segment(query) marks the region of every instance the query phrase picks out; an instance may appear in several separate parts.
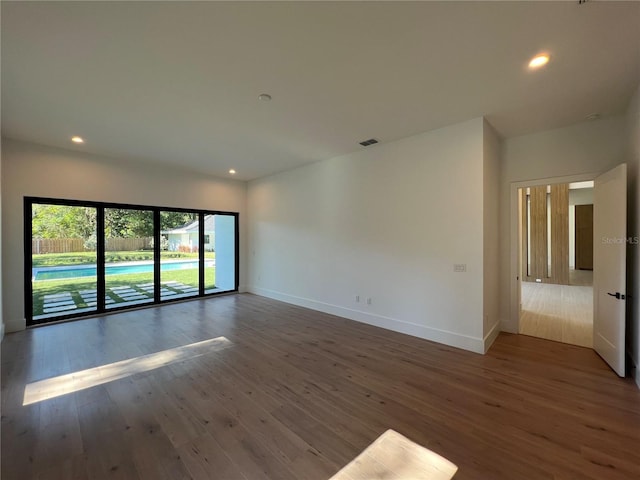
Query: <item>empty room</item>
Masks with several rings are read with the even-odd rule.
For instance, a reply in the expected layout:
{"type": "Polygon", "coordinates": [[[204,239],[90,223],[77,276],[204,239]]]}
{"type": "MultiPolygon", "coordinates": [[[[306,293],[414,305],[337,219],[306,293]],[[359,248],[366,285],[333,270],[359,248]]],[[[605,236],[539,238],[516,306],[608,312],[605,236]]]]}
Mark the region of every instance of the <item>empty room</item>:
{"type": "Polygon", "coordinates": [[[1,479],[336,479],[640,479],[640,191],[640,2],[573,0],[544,2],[433,1],[292,2],[1,1],[0,313],[1,391],[1,479]]]}

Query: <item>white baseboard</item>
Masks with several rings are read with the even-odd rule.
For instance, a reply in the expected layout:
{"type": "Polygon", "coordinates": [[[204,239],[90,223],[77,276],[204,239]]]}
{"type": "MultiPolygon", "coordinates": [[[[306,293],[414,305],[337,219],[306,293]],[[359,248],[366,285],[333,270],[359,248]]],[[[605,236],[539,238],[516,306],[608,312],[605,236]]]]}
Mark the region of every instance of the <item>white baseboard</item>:
{"type": "Polygon", "coordinates": [[[492,327],[489,332],[484,338],[483,341],[484,345],[484,349],[482,353],[486,353],[490,348],[495,341],[498,336],[500,332],[500,322],[496,322],[492,327]]]}
{"type": "Polygon", "coordinates": [[[421,338],[443,344],[481,354],[485,353],[485,345],[489,345],[485,339],[463,335],[453,332],[411,323],[379,315],[346,308],[306,298],[291,295],[271,290],[253,286],[247,286],[248,292],[287,303],[338,316],[375,326],[421,338]]]}

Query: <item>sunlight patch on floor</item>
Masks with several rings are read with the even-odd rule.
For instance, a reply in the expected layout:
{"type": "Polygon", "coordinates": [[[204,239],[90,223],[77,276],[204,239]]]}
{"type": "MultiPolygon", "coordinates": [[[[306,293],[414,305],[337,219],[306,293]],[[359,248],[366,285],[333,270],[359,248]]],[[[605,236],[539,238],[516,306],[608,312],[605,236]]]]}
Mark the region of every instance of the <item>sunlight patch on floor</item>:
{"type": "Polygon", "coordinates": [[[351,462],[329,480],[352,480],[357,479],[380,480],[402,479],[423,480],[450,480],[458,470],[457,466],[445,458],[426,448],[415,443],[393,430],[389,429],[379,437],[351,462]]]}
{"type": "Polygon", "coordinates": [[[215,338],[177,347],[154,353],[88,369],[26,384],[24,396],[23,406],[86,389],[133,375],[163,367],[172,363],[186,360],[217,351],[231,345],[231,343],[225,336],[215,338]]]}

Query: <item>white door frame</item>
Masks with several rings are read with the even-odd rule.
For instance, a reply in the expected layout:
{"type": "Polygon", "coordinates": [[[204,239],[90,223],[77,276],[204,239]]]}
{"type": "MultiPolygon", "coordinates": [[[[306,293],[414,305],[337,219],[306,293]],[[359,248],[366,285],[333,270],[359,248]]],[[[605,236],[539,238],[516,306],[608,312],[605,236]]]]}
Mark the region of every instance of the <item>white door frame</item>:
{"type": "Polygon", "coordinates": [[[556,177],[552,177],[513,182],[510,183],[510,212],[509,216],[510,248],[509,288],[510,292],[509,325],[508,331],[515,333],[519,333],[520,310],[520,287],[519,256],[520,242],[518,196],[518,189],[521,188],[561,183],[569,183],[587,181],[593,181],[601,172],[556,177]]]}

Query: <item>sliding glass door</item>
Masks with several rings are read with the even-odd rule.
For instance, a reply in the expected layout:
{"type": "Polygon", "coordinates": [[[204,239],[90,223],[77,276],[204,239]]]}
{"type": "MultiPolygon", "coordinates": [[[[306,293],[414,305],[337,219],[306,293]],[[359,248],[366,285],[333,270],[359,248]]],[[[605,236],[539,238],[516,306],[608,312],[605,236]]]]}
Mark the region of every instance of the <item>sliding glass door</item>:
{"type": "Polygon", "coordinates": [[[36,323],[69,314],[90,313],[96,311],[97,271],[96,232],[97,210],[91,207],[37,203],[33,203],[30,210],[31,220],[30,234],[26,240],[28,244],[25,249],[31,251],[29,258],[31,266],[26,273],[30,277],[32,289],[32,299],[28,313],[36,323]]]}
{"type": "Polygon", "coordinates": [[[200,247],[200,227],[199,216],[198,212],[173,211],[160,211],[161,227],[161,288],[160,292],[161,300],[176,298],[181,298],[199,295],[200,247]]]}
{"type": "Polygon", "coordinates": [[[149,210],[104,208],[104,252],[105,309],[149,303],[154,302],[154,254],[153,245],[154,223],[153,211],[149,210]]]}
{"type": "Polygon", "coordinates": [[[54,199],[25,198],[25,310],[28,326],[114,310],[238,290],[238,213],[178,209],[54,199]]]}
{"type": "Polygon", "coordinates": [[[236,217],[227,215],[217,215],[213,214],[205,216],[205,282],[204,289],[205,293],[225,292],[235,289],[236,281],[236,217]]]}

